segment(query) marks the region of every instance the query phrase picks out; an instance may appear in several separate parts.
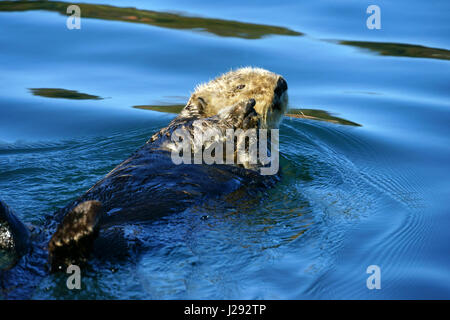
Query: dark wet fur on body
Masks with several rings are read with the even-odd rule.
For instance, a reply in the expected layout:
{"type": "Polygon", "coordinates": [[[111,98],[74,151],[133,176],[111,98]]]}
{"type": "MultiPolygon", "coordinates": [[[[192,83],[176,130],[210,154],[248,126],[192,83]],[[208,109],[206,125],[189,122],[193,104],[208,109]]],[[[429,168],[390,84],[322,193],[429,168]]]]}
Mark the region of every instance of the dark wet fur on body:
{"type": "Polygon", "coordinates": [[[193,140],[193,128],[216,128],[223,132],[227,129],[242,129],[259,128],[260,118],[254,109],[255,99],[248,99],[226,108],[225,112],[204,118],[204,108],[208,106],[201,98],[191,99],[181,114],[167,126],[152,136],[147,143],[115,168],[80,197],[48,218],[44,225],[30,234],[27,229],[5,204],[0,201],[0,222],[10,229],[0,240],[0,248],[8,249],[16,253],[17,266],[9,270],[0,270],[0,283],[3,297],[15,297],[11,288],[19,285],[15,282],[20,278],[21,286],[32,289],[36,284],[36,279],[43,276],[50,270],[60,270],[71,264],[84,264],[91,256],[103,258],[126,256],[134,247],[139,247],[139,242],[125,233],[125,226],[134,224],[142,226],[164,216],[181,212],[195,205],[211,199],[239,198],[249,190],[265,190],[278,180],[278,176],[263,176],[256,170],[250,170],[238,165],[216,164],[210,165],[174,164],[171,158],[170,144],[173,131],[180,128],[187,129],[193,140]],[[43,261],[50,263],[42,268],[43,261]]]}

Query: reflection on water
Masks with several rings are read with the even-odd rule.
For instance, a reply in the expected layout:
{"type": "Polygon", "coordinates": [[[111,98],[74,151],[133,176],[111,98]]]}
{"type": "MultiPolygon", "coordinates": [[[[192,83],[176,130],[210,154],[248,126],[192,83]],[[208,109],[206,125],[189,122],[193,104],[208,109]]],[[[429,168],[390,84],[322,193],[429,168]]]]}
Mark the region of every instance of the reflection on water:
{"type": "MultiPolygon", "coordinates": [[[[160,12],[130,8],[124,8],[107,5],[85,4],[81,3],[79,5],[83,17],[107,20],[111,20],[145,24],[167,28],[176,29],[181,29],[202,30],[223,37],[235,37],[249,39],[257,39],[269,35],[277,35],[300,36],[302,33],[276,26],[252,24],[218,19],[212,19],[196,17],[190,17],[172,13],[160,12]]],[[[0,12],[26,11],[33,10],[44,10],[58,12],[66,16],[67,7],[73,3],[49,1],[3,1],[0,5],[0,12]]]]}
{"type": "Polygon", "coordinates": [[[406,44],[392,43],[364,42],[365,41],[339,41],[340,44],[346,45],[353,46],[370,50],[386,56],[401,56],[405,57],[428,58],[437,59],[450,60],[450,51],[445,49],[431,48],[423,46],[406,44]]]}
{"type": "MultiPolygon", "coordinates": [[[[288,1],[281,3],[265,0],[249,4],[236,0],[199,6],[198,2],[118,0],[111,6],[102,0],[87,0],[82,6],[82,30],[67,30],[65,10],[70,3],[43,1],[0,1],[0,31],[0,70],[5,82],[0,88],[0,196],[26,223],[41,226],[45,217],[81,194],[142,145],[180,111],[195,86],[233,68],[249,65],[262,67],[283,75],[289,84],[290,106],[303,108],[290,110],[280,127],[280,155],[281,181],[272,188],[256,191],[248,198],[230,198],[223,202],[212,200],[146,226],[131,225],[125,230],[142,249],[119,261],[94,259],[83,273],[83,291],[67,291],[65,274],[48,275],[42,267],[46,252],[40,246],[3,285],[1,297],[66,299],[139,298],[295,299],[300,298],[365,299],[450,298],[448,243],[450,221],[448,216],[450,137],[448,12],[450,1],[440,1],[440,11],[420,0],[381,3],[383,30],[365,30],[364,5],[354,1],[288,1]],[[366,289],[366,267],[375,263],[381,267],[382,290],[366,289]],[[190,16],[170,13],[166,10],[189,12],[190,16]],[[421,16],[421,20],[412,24],[409,18],[421,16]],[[307,37],[293,30],[307,30],[307,37]],[[348,39],[342,42],[321,39],[348,39]]],[[[0,264],[8,260],[0,254],[0,264]]]]}
{"type": "Polygon", "coordinates": [[[143,105],[133,106],[133,108],[137,108],[138,109],[156,111],[160,112],[178,114],[185,106],[186,105],[182,105],[176,104],[178,105],[143,105]]]}
{"type": "Polygon", "coordinates": [[[325,121],[344,125],[355,126],[362,126],[359,124],[351,121],[338,117],[332,115],[328,112],[324,110],[310,109],[290,109],[287,114],[287,116],[291,117],[309,119],[314,120],[325,121]]]}
{"type": "Polygon", "coordinates": [[[104,99],[98,96],[79,92],[74,90],[61,89],[55,88],[29,88],[33,95],[38,96],[50,98],[61,98],[65,99],[84,100],[88,99],[97,100],[104,99]]]}

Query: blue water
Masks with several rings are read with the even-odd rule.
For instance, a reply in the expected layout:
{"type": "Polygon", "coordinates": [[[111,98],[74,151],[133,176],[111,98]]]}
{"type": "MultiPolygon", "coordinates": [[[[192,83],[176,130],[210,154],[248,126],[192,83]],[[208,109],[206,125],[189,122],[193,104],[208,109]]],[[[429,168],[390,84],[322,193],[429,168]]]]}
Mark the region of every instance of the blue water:
{"type": "MultiPolygon", "coordinates": [[[[304,35],[267,34],[254,40],[238,34],[229,37],[197,29],[182,29],[97,18],[81,18],[81,30],[67,30],[65,15],[49,10],[5,11],[6,5],[0,1],[0,196],[28,224],[41,225],[45,215],[73,200],[144,143],[154,132],[168,124],[174,114],[131,108],[137,105],[169,105],[185,103],[195,86],[233,68],[250,65],[265,68],[284,76],[288,83],[291,109],[319,109],[360,125],[354,126],[319,120],[286,117],[280,129],[283,179],[260,200],[223,208],[206,205],[154,222],[144,240],[148,250],[134,259],[97,265],[83,272],[82,291],[70,291],[65,287],[65,274],[48,275],[39,280],[31,297],[54,299],[82,298],[145,299],[445,299],[450,298],[450,213],[447,205],[450,194],[450,128],[450,26],[448,1],[376,1],[248,1],[205,2],[199,1],[120,1],[113,6],[179,13],[187,16],[221,19],[283,27],[304,35]],[[99,96],[101,100],[52,98],[32,94],[31,88],[59,88],[99,96]],[[371,4],[380,5],[382,30],[369,30],[366,26],[366,7],[371,4]],[[381,269],[381,290],[369,290],[366,286],[368,265],[378,265],[381,269]],[[372,49],[381,43],[416,46],[414,50],[381,52],[372,49]],[[206,223],[198,218],[206,213],[211,217],[206,223]]],[[[100,4],[108,2],[88,0],[84,3],[100,4]]]]}

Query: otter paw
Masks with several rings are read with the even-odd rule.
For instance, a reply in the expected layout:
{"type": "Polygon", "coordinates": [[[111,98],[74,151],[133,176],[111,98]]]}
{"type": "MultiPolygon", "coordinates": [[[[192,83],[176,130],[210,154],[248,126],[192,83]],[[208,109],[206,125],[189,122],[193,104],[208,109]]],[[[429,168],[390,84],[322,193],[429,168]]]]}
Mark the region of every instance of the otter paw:
{"type": "Polygon", "coordinates": [[[51,269],[55,271],[71,264],[84,263],[92,250],[94,240],[98,234],[98,230],[99,222],[103,212],[101,203],[97,201],[85,201],[78,205],[66,215],[54,234],[51,239],[48,246],[51,269]]]}
{"type": "Polygon", "coordinates": [[[256,112],[254,108],[256,101],[253,99],[248,99],[250,100],[240,102],[233,106],[230,110],[226,115],[224,120],[231,126],[236,129],[238,128],[243,129],[257,128],[259,120],[256,112]]]}

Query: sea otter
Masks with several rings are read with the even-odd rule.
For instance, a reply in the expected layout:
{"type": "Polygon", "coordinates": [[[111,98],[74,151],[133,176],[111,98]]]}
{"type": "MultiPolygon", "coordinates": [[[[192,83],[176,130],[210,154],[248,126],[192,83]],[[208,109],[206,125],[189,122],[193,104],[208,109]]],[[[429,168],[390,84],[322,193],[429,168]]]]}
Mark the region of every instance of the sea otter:
{"type": "Polygon", "coordinates": [[[39,230],[37,235],[24,226],[9,207],[0,201],[0,258],[0,267],[4,270],[11,269],[23,255],[30,255],[30,252],[45,248],[51,270],[57,270],[66,265],[83,263],[96,249],[97,244],[123,236],[123,231],[120,227],[127,224],[144,223],[172,213],[181,212],[194,205],[211,198],[219,199],[248,188],[265,188],[276,180],[277,176],[264,176],[252,168],[236,164],[174,164],[171,157],[172,145],[171,134],[177,129],[183,128],[192,134],[191,139],[195,140],[194,128],[239,129],[278,128],[281,118],[287,110],[287,83],[283,77],[263,69],[247,67],[232,71],[197,87],[182,111],[169,125],[153,135],[144,146],[120,164],[77,199],[55,213],[39,230]],[[40,246],[32,245],[39,242],[40,246]]]}

